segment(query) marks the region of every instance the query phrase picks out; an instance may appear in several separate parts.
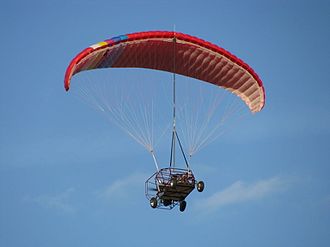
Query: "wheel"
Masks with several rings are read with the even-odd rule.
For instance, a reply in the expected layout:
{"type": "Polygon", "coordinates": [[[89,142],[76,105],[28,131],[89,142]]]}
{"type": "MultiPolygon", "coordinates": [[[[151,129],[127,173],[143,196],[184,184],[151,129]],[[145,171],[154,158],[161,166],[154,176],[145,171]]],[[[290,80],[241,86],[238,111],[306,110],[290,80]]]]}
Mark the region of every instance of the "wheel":
{"type": "Polygon", "coordinates": [[[154,197],[153,196],[150,200],[150,205],[152,208],[156,208],[158,203],[156,198],[154,197]]]}
{"type": "Polygon", "coordinates": [[[181,201],[179,207],[180,211],[183,212],[185,210],[187,202],[186,204],[186,201],[181,201]]]}
{"type": "Polygon", "coordinates": [[[164,199],[163,202],[164,206],[168,206],[171,205],[171,200],[167,199],[164,199]]]}
{"type": "Polygon", "coordinates": [[[197,188],[198,192],[202,192],[204,189],[204,182],[203,181],[199,181],[197,184],[197,188]]]}

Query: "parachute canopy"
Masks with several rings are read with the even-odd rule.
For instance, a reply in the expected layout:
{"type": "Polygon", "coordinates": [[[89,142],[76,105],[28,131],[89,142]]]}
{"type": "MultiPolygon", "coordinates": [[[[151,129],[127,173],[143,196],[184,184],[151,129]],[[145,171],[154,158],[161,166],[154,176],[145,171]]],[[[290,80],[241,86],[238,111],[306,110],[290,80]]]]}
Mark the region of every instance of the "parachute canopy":
{"type": "Polygon", "coordinates": [[[166,71],[190,77],[214,84],[232,92],[242,99],[253,113],[261,110],[265,103],[265,91],[261,80],[251,67],[238,58],[222,48],[209,42],[203,40],[183,33],[164,31],[151,31],[149,32],[141,32],[118,36],[93,45],[80,52],[71,62],[66,71],[64,84],[66,90],[69,90],[72,76],[82,71],[103,68],[145,68],[166,71]]]}

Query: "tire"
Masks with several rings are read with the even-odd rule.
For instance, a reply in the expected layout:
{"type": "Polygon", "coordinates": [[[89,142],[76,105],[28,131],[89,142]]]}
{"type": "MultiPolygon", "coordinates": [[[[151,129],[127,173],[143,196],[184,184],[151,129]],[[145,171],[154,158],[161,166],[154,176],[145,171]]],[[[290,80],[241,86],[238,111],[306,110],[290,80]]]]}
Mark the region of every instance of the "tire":
{"type": "Polygon", "coordinates": [[[150,200],[150,206],[153,208],[157,208],[157,203],[158,205],[157,199],[154,197],[153,196],[150,200]]]}
{"type": "Polygon", "coordinates": [[[185,210],[187,202],[186,204],[186,201],[181,201],[179,207],[180,211],[183,212],[185,210]]]}
{"type": "Polygon", "coordinates": [[[170,201],[172,200],[166,199],[164,200],[163,201],[163,205],[167,207],[167,206],[171,205],[172,202],[170,201]]]}
{"type": "Polygon", "coordinates": [[[205,186],[203,181],[199,181],[197,184],[197,188],[198,192],[202,192],[203,191],[205,186]]]}

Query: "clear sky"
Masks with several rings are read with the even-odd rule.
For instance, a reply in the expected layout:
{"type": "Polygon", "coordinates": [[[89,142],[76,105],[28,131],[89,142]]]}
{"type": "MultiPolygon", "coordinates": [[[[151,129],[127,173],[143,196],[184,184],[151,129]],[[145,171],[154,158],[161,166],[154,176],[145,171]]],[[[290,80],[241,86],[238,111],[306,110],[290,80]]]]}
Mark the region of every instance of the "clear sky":
{"type": "Polygon", "coordinates": [[[82,0],[32,1],[2,1],[0,9],[1,50],[0,97],[0,246],[167,246],[171,245],[190,246],[328,246],[330,241],[330,96],[329,72],[330,56],[330,1],[154,1],[91,1],[82,0]],[[195,192],[190,195],[186,212],[181,213],[176,208],[171,211],[151,209],[144,195],[144,180],[155,171],[152,160],[145,150],[89,108],[64,91],[63,80],[65,70],[72,57],[87,46],[111,37],[132,32],[154,30],[172,30],[175,24],[177,31],[200,37],[227,49],[251,65],[263,80],[266,91],[266,105],[262,112],[241,122],[234,131],[229,132],[195,157],[193,168],[197,176],[206,182],[206,190],[202,193],[195,192]]]}

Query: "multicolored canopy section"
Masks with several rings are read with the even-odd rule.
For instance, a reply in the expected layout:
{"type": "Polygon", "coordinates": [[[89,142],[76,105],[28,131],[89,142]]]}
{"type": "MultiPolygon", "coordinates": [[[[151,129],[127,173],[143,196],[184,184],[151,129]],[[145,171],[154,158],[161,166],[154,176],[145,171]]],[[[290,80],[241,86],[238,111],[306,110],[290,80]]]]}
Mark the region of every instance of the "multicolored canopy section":
{"type": "Polygon", "coordinates": [[[166,71],[198,79],[221,87],[232,92],[242,99],[253,113],[261,110],[265,103],[265,91],[261,80],[251,67],[238,58],[222,48],[209,42],[203,40],[183,33],[163,31],[151,31],[149,32],[141,32],[118,36],[93,45],[87,48],[77,55],[71,62],[66,71],[64,84],[66,90],[69,90],[71,77],[76,74],[82,71],[103,68],[145,68],[166,71]]]}

